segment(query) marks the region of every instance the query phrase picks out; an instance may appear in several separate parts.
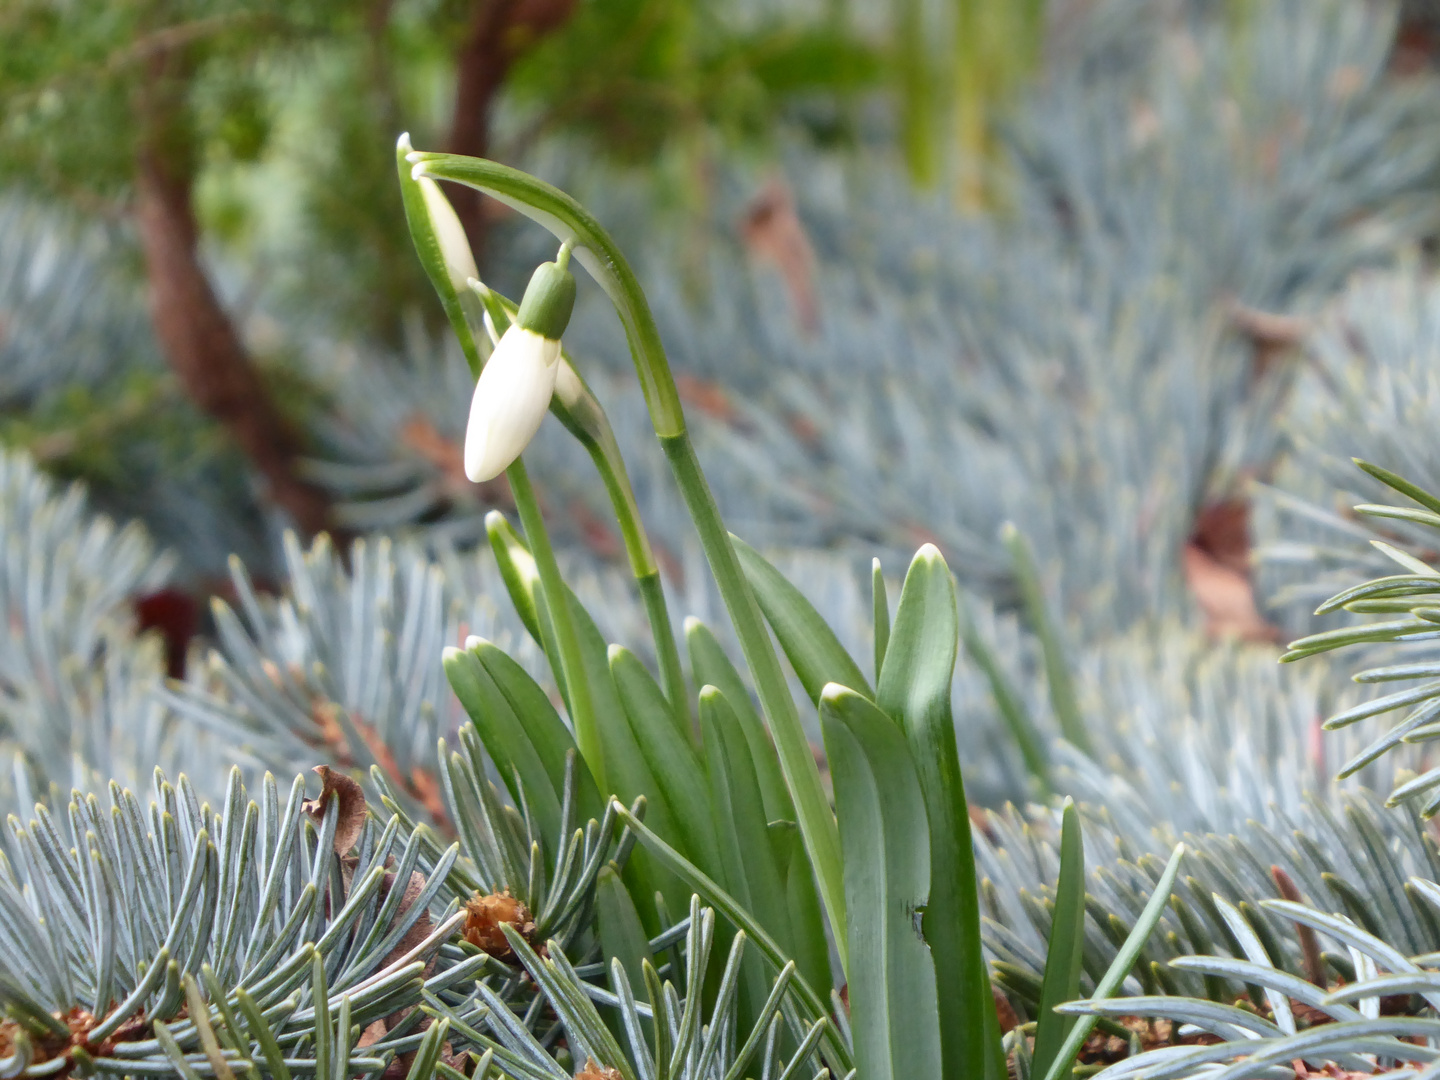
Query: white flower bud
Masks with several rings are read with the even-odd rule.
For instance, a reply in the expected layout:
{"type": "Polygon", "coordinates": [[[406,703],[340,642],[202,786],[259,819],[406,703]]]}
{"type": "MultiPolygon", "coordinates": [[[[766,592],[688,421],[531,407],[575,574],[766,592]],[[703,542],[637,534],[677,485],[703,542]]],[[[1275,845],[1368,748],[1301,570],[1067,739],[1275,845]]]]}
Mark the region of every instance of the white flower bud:
{"type": "Polygon", "coordinates": [[[482,371],[473,396],[464,449],[465,473],[473,483],[495,478],[517,459],[538,429],[550,405],[559,368],[560,342],[514,323],[503,336],[482,371]]]}

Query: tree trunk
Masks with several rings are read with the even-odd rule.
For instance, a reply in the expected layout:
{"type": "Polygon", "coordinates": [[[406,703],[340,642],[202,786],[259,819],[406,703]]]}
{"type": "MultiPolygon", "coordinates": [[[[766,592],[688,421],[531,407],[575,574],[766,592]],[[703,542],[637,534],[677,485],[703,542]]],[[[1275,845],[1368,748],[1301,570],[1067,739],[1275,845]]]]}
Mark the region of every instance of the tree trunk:
{"type": "MultiPolygon", "coordinates": [[[[488,157],[491,113],[494,98],[504,81],[510,67],[525,48],[564,23],[574,9],[575,0],[477,0],[467,37],[457,56],[457,84],[447,149],[452,153],[478,157],[488,157]]],[[[483,256],[485,232],[480,193],[468,187],[451,184],[449,194],[478,262],[483,256]]]]}
{"type": "Polygon", "coordinates": [[[189,176],[172,168],[153,141],[140,150],[136,179],[136,217],[149,282],[151,318],[162,350],[188,396],[202,410],[223,425],[267,482],[270,497],[308,537],[326,528],[330,510],[327,494],[297,477],[294,464],[301,449],[300,437],[281,415],[249,357],[230,318],[218,300],[199,259],[189,176]]]}

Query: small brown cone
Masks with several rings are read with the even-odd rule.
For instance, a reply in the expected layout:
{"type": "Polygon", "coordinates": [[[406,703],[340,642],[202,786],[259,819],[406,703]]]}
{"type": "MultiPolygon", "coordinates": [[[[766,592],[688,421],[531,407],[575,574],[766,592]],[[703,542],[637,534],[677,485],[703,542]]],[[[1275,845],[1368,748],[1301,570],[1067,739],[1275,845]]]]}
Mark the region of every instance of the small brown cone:
{"type": "Polygon", "coordinates": [[[575,1080],[623,1080],[621,1073],[615,1069],[597,1064],[592,1059],[588,1059],[585,1068],[580,1072],[576,1074],[575,1080]]]}
{"type": "Polygon", "coordinates": [[[466,907],[467,916],[463,933],[464,938],[491,956],[504,961],[513,960],[514,954],[501,928],[503,924],[511,924],[528,941],[535,930],[533,919],[525,905],[505,891],[499,893],[477,894],[468,901],[466,907]]]}

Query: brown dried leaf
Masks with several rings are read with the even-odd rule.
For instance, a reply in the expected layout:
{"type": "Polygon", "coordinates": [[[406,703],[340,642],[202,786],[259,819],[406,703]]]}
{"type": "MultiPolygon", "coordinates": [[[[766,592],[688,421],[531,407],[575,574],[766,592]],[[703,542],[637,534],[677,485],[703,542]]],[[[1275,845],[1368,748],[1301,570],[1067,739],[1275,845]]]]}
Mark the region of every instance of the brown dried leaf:
{"type": "Polygon", "coordinates": [[[1235,637],[1247,641],[1276,641],[1279,632],[1262,617],[1255,603],[1252,585],[1247,576],[1226,566],[1193,543],[1187,543],[1183,549],[1182,562],[1186,582],[1206,617],[1206,631],[1213,637],[1235,637]]]}
{"type": "Polygon", "coordinates": [[[580,1072],[576,1074],[575,1080],[623,1080],[622,1074],[612,1068],[599,1065],[592,1059],[588,1059],[585,1068],[580,1072]]]}
{"type": "Polygon", "coordinates": [[[778,179],[771,178],[747,207],[741,227],[742,239],[756,260],[773,264],[785,282],[798,323],[804,332],[811,333],[818,329],[819,313],[814,281],[816,257],[807,233],[798,215],[792,194],[787,186],[778,179]]]}
{"type": "Polygon", "coordinates": [[[383,1018],[371,1022],[362,1032],[356,1044],[357,1049],[367,1048],[383,1039],[388,1034],[388,1026],[383,1018]]]}
{"type": "Polygon", "coordinates": [[[345,855],[353,848],[363,829],[366,815],[366,803],[363,789],[354,779],[325,765],[313,769],[322,779],[322,791],[318,799],[305,801],[303,808],[318,825],[322,822],[332,795],[338,797],[338,817],[333,846],[337,855],[345,855]]]}

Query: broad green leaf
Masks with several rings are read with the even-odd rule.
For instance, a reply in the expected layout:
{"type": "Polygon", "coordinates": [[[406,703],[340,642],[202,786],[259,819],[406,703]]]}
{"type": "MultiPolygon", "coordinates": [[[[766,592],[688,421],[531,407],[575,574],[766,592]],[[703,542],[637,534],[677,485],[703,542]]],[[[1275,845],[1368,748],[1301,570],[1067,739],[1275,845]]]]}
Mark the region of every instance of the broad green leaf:
{"type": "Polygon", "coordinates": [[[1080,709],[1060,635],[1050,614],[1032,551],[1028,542],[1014,525],[1007,523],[1002,530],[1002,539],[1010,555],[1027,616],[1041,646],[1051,702],[1064,737],[1078,749],[1090,756],[1094,756],[1093,746],[1080,709]]]}
{"type": "Polygon", "coordinates": [[[930,840],[930,889],[922,927],[934,957],[944,1057],[945,1078],[1003,1077],[1003,1053],[986,1038],[986,1013],[995,1013],[980,938],[980,915],[968,805],[963,783],[950,700],[959,629],[953,579],[938,549],[927,544],[918,551],[907,573],[896,612],[877,698],[883,714],[895,721],[908,743],[923,797],[930,840]]]}
{"type": "MultiPolygon", "coordinates": [[[[473,648],[468,649],[448,648],[443,652],[442,663],[451,688],[472,722],[501,779],[518,806],[523,795],[546,843],[559,833],[564,776],[563,755],[558,779],[550,770],[548,762],[539,752],[529,730],[494,681],[473,648]]],[[[577,758],[577,768],[583,770],[585,766],[577,758]]],[[[561,740],[560,732],[555,732],[554,739],[561,740]]]]}
{"type": "MultiPolygon", "coordinates": [[[[700,691],[699,711],[721,883],[763,924],[790,957],[794,954],[783,876],[770,842],[759,792],[750,763],[750,753],[736,718],[720,691],[708,685],[700,691]]],[[[750,1017],[768,995],[758,955],[745,959],[741,974],[750,1017]]]]}
{"type": "Polygon", "coordinates": [[[832,682],[853,688],[868,697],[874,697],[861,670],[841,644],[832,629],[799,590],[756,551],[732,534],[731,538],[741,565],[764,615],[809,696],[817,702],[825,684],[832,682]]]}
{"type": "MultiPolygon", "coordinates": [[[[607,781],[614,790],[608,793],[631,805],[642,794],[647,801],[646,820],[663,835],[676,836],[675,816],[636,741],[609,670],[607,646],[600,631],[580,601],[570,593],[571,610],[592,695],[592,705],[607,766],[607,781]]],[[[625,862],[622,875],[647,926],[653,934],[664,930],[653,898],[658,890],[675,909],[682,910],[690,894],[673,874],[656,864],[648,852],[640,850],[625,862]]]]}
{"type": "Polygon", "coordinates": [[[725,697],[741,726],[750,749],[756,777],[762,794],[767,821],[795,821],[795,811],[781,771],[775,746],[751,700],[749,690],[712,631],[697,619],[690,617],[685,620],[684,631],[695,683],[715,686],[725,697]]]}
{"type": "Polygon", "coordinates": [[[1020,751],[1028,772],[1040,785],[1043,794],[1051,790],[1049,775],[1050,764],[1044,738],[1019,693],[1011,684],[998,658],[975,624],[962,591],[957,597],[962,639],[971,658],[979,665],[989,684],[991,693],[1001,717],[1020,751]]]}
{"type": "MultiPolygon", "coordinates": [[[[1060,865],[1033,1052],[1033,1072],[1042,1077],[1049,1071],[1075,1019],[1053,1012],[1056,1006],[1075,999],[1079,994],[1085,913],[1085,871],[1082,833],[1078,813],[1072,800],[1066,799],[1063,812],[1060,865]]],[[[1067,1069],[1060,1074],[1068,1080],[1070,1073],[1067,1069]]]]}
{"type": "MultiPolygon", "coordinates": [[[[546,693],[517,662],[492,643],[477,638],[470,651],[476,656],[510,705],[524,732],[536,749],[557,792],[563,792],[566,755],[576,744],[572,733],[559,716],[546,693]]],[[[575,794],[575,822],[582,823],[592,818],[598,821],[602,815],[603,803],[591,771],[577,751],[575,794]]]]}
{"type": "MultiPolygon", "coordinates": [[[[820,709],[822,730],[833,781],[843,860],[850,954],[848,993],[855,1056],[860,1075],[870,1080],[901,1080],[942,1076],[941,1018],[936,989],[936,964],[920,930],[920,917],[931,891],[930,854],[921,838],[930,832],[920,781],[905,735],[893,721],[862,695],[833,683],[822,692],[820,709]]],[[[977,1069],[965,1075],[972,1079],[983,1075],[983,1064],[976,1058],[977,1069]]]]}
{"type": "MultiPolygon", "coordinates": [[[[1089,1000],[1102,1001],[1113,995],[1130,971],[1170,900],[1176,878],[1186,849],[1181,843],[1175,849],[1144,910],[1089,1000]]],[[[1096,1016],[1084,1016],[1070,1030],[1048,1070],[1040,1080],[1059,1080],[1069,1072],[1076,1056],[1095,1025],[1096,1016]]]]}
{"type": "Polygon", "coordinates": [[[637,909],[614,866],[610,864],[600,869],[596,881],[595,903],[596,911],[596,926],[604,957],[619,959],[633,987],[644,988],[643,963],[652,959],[648,938],[637,909]]]}
{"type": "Polygon", "coordinates": [[[792,821],[775,821],[768,826],[773,851],[784,857],[786,900],[792,934],[792,946],[798,971],[807,982],[822,992],[832,984],[829,947],[825,930],[825,921],[811,865],[798,828],[792,821]]]}
{"type": "Polygon", "coordinates": [[[673,712],[661,689],[635,655],[617,644],[609,646],[609,670],[634,736],[658,788],[672,811],[681,851],[712,875],[718,872],[719,861],[715,829],[714,809],[709,798],[707,780],[694,746],[677,732],[673,712]]]}
{"type": "Polygon", "coordinates": [[[789,941],[788,918],[784,902],[784,874],[772,845],[748,749],[736,715],[721,691],[710,685],[700,691],[699,703],[705,765],[720,848],[720,862],[725,871],[722,883],[753,912],[783,946],[789,941]]]}

